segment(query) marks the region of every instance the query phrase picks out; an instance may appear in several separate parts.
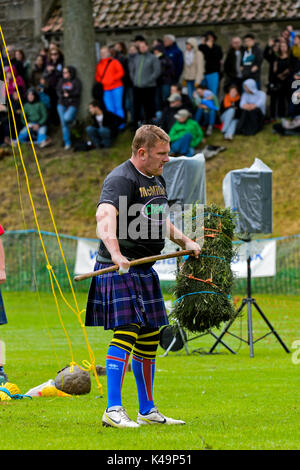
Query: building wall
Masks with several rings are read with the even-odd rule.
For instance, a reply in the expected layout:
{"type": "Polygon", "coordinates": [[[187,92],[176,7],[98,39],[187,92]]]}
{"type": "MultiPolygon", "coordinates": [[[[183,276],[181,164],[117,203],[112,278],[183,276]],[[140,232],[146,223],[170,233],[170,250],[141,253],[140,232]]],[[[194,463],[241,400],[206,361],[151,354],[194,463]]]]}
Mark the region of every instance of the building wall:
{"type": "Polygon", "coordinates": [[[23,49],[28,59],[33,61],[38,51],[43,44],[41,30],[43,18],[43,14],[50,4],[50,0],[0,0],[1,26],[6,44],[13,44],[17,48],[23,49]]]}

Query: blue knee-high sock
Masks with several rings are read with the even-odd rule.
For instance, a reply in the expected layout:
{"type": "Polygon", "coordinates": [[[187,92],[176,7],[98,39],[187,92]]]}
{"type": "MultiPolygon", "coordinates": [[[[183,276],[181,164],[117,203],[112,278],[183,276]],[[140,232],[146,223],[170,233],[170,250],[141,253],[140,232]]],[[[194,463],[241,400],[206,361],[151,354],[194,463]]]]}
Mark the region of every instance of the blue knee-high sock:
{"type": "Polygon", "coordinates": [[[132,368],[135,378],[137,386],[138,393],[139,407],[139,412],[142,414],[146,414],[154,407],[153,394],[153,386],[155,367],[155,359],[147,359],[133,355],[132,360],[132,368]]]}
{"type": "Polygon", "coordinates": [[[108,406],[108,408],[116,406],[122,406],[121,395],[122,386],[127,364],[128,363],[129,355],[126,351],[116,346],[110,345],[107,354],[106,362],[107,380],[108,406]]]}

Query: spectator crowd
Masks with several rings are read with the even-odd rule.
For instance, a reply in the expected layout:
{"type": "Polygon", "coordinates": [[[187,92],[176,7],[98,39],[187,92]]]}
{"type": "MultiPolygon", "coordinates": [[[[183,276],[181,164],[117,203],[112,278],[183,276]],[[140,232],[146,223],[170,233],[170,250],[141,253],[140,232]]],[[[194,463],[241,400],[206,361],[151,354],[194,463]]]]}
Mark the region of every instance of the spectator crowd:
{"type": "MultiPolygon", "coordinates": [[[[222,132],[225,140],[232,140],[236,134],[248,136],[260,132],[267,121],[274,122],[273,130],[282,134],[300,134],[300,91],[297,80],[300,80],[300,33],[295,32],[289,25],[278,38],[270,38],[266,46],[261,48],[253,34],[232,38],[229,49],[224,53],[213,30],[206,32],[199,42],[195,37],[185,40],[185,51],[180,49],[173,35],[168,34],[150,44],[145,37],[138,35],[128,46],[122,42],[100,47],[100,59],[96,68],[89,107],[90,121],[82,137],[87,143],[88,148],[106,148],[111,146],[115,137],[127,127],[136,130],[141,124],[152,123],[161,126],[170,136],[172,154],[192,156],[207,136],[211,136],[216,129],[222,132]],[[262,83],[262,64],[265,59],[268,65],[268,83],[262,83]]],[[[14,112],[18,137],[21,143],[29,140],[28,127],[37,146],[44,147],[52,143],[50,136],[59,125],[64,149],[72,148],[72,127],[75,123],[80,103],[83,82],[78,78],[76,69],[71,65],[65,64],[63,52],[56,43],[50,43],[49,48],[42,48],[32,65],[28,60],[24,52],[11,46],[6,47],[11,65],[4,50],[2,54],[8,93],[14,112]],[[28,124],[27,128],[21,110],[19,95],[24,105],[24,110],[28,124]]],[[[0,104],[0,145],[7,145],[17,136],[9,118],[9,104],[6,98],[6,104],[0,104]]],[[[0,79],[5,78],[0,70],[0,79]]]]}

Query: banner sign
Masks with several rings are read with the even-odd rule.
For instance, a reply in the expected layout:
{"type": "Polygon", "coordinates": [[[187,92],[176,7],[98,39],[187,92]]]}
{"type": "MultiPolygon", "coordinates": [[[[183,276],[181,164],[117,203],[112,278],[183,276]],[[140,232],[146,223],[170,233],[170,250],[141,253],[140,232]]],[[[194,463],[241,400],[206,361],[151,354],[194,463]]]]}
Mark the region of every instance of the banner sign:
{"type": "MultiPolygon", "coordinates": [[[[251,258],[251,273],[252,277],[267,277],[276,275],[276,240],[265,240],[263,241],[253,241],[249,243],[243,243],[239,245],[237,254],[233,260],[231,266],[234,275],[238,278],[247,278],[247,259],[250,254],[251,258]]],[[[92,272],[94,268],[99,242],[83,239],[79,239],[77,245],[76,261],[74,271],[76,275],[92,272]]],[[[177,257],[158,261],[153,266],[158,274],[161,281],[175,281],[176,277],[177,261],[177,257]]],[[[163,253],[167,253],[176,251],[175,245],[168,241],[163,253]]]]}
{"type": "Polygon", "coordinates": [[[236,278],[247,278],[247,260],[250,255],[251,259],[251,277],[267,277],[276,275],[276,240],[259,240],[243,243],[239,247],[236,257],[232,260],[231,268],[236,278]]]}

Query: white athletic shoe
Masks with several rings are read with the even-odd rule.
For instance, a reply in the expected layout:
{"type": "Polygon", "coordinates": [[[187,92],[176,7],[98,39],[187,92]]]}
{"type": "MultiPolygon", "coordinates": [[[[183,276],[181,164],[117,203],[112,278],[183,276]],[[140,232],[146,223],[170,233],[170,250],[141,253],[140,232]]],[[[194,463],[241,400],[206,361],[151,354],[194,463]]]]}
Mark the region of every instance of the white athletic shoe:
{"type": "Polygon", "coordinates": [[[141,425],[145,425],[150,424],[148,425],[156,424],[177,425],[182,425],[186,424],[184,421],[166,417],[161,413],[159,412],[157,408],[153,408],[148,414],[144,415],[143,415],[139,413],[138,412],[137,423],[141,425]]]}
{"type": "Polygon", "coordinates": [[[105,410],[105,411],[102,418],[102,425],[106,427],[127,428],[135,428],[139,427],[139,424],[130,419],[124,407],[116,407],[116,408],[110,411],[105,410]]]}

